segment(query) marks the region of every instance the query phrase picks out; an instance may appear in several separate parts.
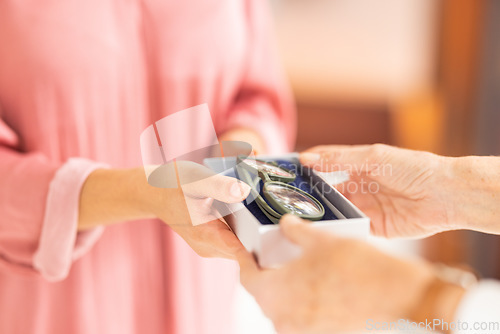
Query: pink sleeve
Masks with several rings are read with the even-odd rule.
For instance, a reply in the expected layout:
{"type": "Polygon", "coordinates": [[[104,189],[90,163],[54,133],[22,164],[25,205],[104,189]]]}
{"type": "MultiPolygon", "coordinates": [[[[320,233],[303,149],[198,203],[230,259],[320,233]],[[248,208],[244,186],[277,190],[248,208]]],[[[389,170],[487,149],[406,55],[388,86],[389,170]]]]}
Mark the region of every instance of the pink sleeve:
{"type": "Polygon", "coordinates": [[[95,169],[104,167],[94,162],[82,159],[70,159],[62,165],[51,162],[43,154],[35,152],[23,153],[16,150],[19,140],[13,131],[0,119],[0,265],[2,269],[31,274],[40,274],[45,278],[52,281],[64,279],[68,274],[72,261],[81,255],[93,245],[102,232],[101,228],[78,233],[77,228],[80,190],[88,174],[95,169]]]}
{"type": "Polygon", "coordinates": [[[265,1],[246,0],[246,4],[250,38],[247,50],[248,57],[246,67],[246,74],[230,113],[227,128],[242,127],[251,128],[259,133],[264,140],[270,154],[287,152],[294,147],[296,132],[296,115],[291,92],[280,64],[275,46],[269,4],[265,1]]]}

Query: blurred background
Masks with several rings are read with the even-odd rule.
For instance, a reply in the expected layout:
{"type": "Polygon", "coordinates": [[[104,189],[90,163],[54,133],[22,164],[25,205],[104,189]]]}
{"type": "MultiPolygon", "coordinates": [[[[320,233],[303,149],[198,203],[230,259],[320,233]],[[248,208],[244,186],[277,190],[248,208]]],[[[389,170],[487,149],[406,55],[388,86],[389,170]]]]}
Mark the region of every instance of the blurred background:
{"type": "MultiPolygon", "coordinates": [[[[275,0],[272,1],[279,50],[288,76],[294,91],[299,115],[297,150],[320,144],[356,144],[385,143],[407,148],[426,150],[445,155],[500,155],[500,1],[493,0],[275,0]]],[[[428,259],[452,264],[469,264],[484,276],[500,278],[500,237],[485,236],[479,233],[458,231],[438,235],[419,244],[418,251],[428,259]]]]}
{"type": "MultiPolygon", "coordinates": [[[[500,155],[500,0],[272,0],[278,46],[284,66],[294,91],[299,117],[296,151],[320,144],[359,144],[384,143],[412,149],[426,150],[444,155],[500,155]]],[[[381,247],[403,256],[423,256],[429,260],[454,265],[468,265],[485,277],[500,278],[500,238],[467,231],[456,231],[440,234],[423,241],[393,241],[371,240],[381,247]]],[[[244,321],[246,311],[240,318],[244,321]]]]}

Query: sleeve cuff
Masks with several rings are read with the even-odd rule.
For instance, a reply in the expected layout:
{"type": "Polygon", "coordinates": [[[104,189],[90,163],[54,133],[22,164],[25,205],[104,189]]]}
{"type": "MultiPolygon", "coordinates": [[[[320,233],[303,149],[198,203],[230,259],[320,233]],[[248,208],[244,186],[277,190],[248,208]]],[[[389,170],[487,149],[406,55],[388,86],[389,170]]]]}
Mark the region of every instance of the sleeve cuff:
{"type": "Polygon", "coordinates": [[[484,280],[474,287],[467,291],[459,305],[455,315],[455,324],[459,327],[451,332],[455,334],[470,333],[482,333],[495,334],[500,333],[500,282],[492,280],[484,280]]]}
{"type": "Polygon", "coordinates": [[[99,238],[103,231],[104,227],[99,227],[83,232],[78,232],[79,201],[81,189],[89,174],[98,168],[107,168],[107,165],[80,158],[72,158],[58,169],[50,184],[40,239],[38,248],[34,254],[33,263],[34,267],[49,281],[56,281],[64,279],[68,275],[72,262],[80,257],[92,247],[99,238]]]}

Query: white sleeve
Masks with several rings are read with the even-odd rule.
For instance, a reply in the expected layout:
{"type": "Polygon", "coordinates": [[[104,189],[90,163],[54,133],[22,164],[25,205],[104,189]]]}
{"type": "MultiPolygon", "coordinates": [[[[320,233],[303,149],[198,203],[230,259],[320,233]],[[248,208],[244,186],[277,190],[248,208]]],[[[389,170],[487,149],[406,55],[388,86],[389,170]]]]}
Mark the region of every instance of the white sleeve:
{"type": "Polygon", "coordinates": [[[454,325],[457,327],[452,331],[455,334],[500,334],[500,282],[492,280],[482,280],[474,287],[467,291],[459,305],[455,317],[454,325]]]}

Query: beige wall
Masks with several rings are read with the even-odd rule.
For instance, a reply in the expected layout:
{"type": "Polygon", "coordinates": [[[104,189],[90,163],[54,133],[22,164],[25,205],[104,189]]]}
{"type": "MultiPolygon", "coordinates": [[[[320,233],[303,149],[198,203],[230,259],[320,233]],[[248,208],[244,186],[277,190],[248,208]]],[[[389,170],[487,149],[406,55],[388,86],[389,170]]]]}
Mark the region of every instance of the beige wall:
{"type": "Polygon", "coordinates": [[[341,100],[378,100],[397,99],[421,90],[432,84],[434,69],[435,22],[438,1],[433,0],[273,0],[278,41],[284,63],[299,101],[304,101],[321,104],[341,100]]]}

